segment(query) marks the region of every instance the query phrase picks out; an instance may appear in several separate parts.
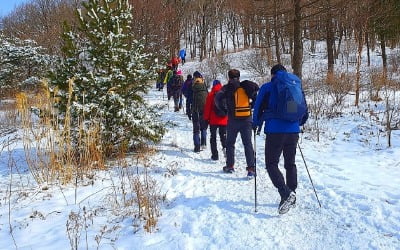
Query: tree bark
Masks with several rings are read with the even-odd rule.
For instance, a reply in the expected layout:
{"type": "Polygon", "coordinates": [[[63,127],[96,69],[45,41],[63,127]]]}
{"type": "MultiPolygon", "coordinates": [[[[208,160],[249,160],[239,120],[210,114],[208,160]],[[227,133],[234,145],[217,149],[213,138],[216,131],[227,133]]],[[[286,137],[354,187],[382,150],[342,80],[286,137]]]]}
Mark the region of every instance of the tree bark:
{"type": "Polygon", "coordinates": [[[326,33],[327,31],[326,38],[327,49],[328,69],[328,78],[332,76],[333,76],[334,70],[334,42],[335,44],[334,37],[334,33],[332,21],[332,12],[329,0],[327,0],[327,6],[326,33]]]}
{"type": "Polygon", "coordinates": [[[301,28],[301,11],[300,0],[293,0],[294,8],[294,13],[293,34],[293,50],[294,48],[293,55],[292,66],[294,74],[296,74],[300,79],[302,76],[302,69],[303,49],[301,33],[302,29],[301,28]]]}

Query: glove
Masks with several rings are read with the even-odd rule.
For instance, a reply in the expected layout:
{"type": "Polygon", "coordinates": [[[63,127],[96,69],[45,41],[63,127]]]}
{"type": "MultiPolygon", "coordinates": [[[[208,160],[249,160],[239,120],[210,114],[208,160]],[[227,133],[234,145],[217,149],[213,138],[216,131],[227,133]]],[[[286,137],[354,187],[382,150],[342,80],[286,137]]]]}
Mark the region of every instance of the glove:
{"type": "Polygon", "coordinates": [[[256,135],[260,135],[261,129],[263,127],[259,126],[258,126],[257,130],[256,135]]]}

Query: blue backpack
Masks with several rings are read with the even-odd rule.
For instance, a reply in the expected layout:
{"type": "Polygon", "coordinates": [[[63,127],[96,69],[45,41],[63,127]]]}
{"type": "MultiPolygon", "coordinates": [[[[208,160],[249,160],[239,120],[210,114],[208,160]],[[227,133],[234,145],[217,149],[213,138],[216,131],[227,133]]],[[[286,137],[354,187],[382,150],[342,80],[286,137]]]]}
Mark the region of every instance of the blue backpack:
{"type": "Polygon", "coordinates": [[[275,76],[271,83],[273,84],[271,93],[270,98],[269,107],[267,111],[267,118],[273,118],[285,120],[294,122],[297,121],[301,121],[303,117],[307,111],[307,106],[302,89],[302,84],[300,79],[295,75],[291,73],[284,71],[278,71],[275,76]]]}

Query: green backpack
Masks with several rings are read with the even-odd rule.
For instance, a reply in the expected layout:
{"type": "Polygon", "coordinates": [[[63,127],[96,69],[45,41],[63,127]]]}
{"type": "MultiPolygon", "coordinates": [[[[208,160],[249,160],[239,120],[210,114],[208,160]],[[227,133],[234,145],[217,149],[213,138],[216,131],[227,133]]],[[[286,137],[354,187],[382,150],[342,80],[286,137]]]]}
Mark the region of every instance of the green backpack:
{"type": "Polygon", "coordinates": [[[208,91],[203,79],[204,78],[195,78],[193,81],[192,88],[193,94],[192,111],[195,112],[203,112],[206,100],[208,93],[208,91]]]}

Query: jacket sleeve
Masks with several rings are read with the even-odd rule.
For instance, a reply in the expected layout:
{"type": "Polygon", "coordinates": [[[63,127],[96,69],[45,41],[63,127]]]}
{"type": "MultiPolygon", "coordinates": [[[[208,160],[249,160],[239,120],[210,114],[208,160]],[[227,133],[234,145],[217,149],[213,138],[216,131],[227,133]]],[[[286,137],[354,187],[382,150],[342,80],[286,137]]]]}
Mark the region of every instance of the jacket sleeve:
{"type": "Polygon", "coordinates": [[[203,119],[207,121],[209,121],[211,117],[211,111],[212,107],[213,95],[212,93],[209,93],[206,99],[205,105],[204,108],[203,119]]]}
{"type": "Polygon", "coordinates": [[[255,99],[257,99],[255,101],[253,113],[253,125],[256,126],[261,126],[263,121],[262,119],[262,115],[265,109],[266,109],[265,104],[268,104],[268,99],[269,95],[267,91],[267,84],[264,84],[260,89],[255,99]]]}
{"type": "Polygon", "coordinates": [[[299,123],[300,126],[303,126],[305,124],[309,117],[308,107],[304,92],[303,90],[302,92],[304,100],[305,101],[306,109],[305,113],[299,123]]]}
{"type": "Polygon", "coordinates": [[[163,81],[164,84],[168,84],[167,83],[169,79],[169,76],[171,71],[168,71],[165,76],[164,80],[163,81]]]}

